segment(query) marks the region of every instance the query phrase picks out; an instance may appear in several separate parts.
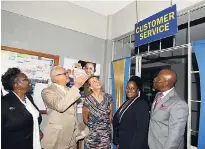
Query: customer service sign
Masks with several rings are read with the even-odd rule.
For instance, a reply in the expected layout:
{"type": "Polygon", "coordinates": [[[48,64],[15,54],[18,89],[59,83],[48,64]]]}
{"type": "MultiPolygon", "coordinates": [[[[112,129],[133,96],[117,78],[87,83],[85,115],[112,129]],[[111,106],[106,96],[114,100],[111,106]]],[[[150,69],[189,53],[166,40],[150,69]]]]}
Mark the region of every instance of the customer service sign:
{"type": "Polygon", "coordinates": [[[176,5],[174,5],[170,7],[147,18],[147,19],[141,21],[136,24],[135,25],[135,47],[161,39],[167,37],[171,36],[177,33],[178,29],[177,22],[177,18],[176,5]]]}

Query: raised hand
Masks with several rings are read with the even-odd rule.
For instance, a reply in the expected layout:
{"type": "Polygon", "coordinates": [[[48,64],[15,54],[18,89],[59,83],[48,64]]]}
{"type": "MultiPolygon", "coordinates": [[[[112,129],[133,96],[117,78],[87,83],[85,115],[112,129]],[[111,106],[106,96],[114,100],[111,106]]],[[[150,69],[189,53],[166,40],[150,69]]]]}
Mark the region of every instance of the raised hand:
{"type": "Polygon", "coordinates": [[[86,82],[89,77],[87,74],[84,75],[74,79],[74,86],[78,88],[82,87],[85,82],[86,82]]]}

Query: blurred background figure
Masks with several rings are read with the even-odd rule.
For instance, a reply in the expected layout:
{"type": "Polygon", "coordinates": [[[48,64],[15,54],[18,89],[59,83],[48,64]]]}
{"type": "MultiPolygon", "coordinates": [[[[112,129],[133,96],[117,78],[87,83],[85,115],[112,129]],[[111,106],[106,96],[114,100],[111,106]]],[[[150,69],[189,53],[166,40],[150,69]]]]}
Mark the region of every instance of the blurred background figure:
{"type": "Polygon", "coordinates": [[[71,69],[67,69],[67,72],[69,77],[69,81],[66,86],[70,88],[74,85],[74,79],[72,74],[71,69]]]}
{"type": "Polygon", "coordinates": [[[87,62],[85,66],[85,71],[87,75],[94,75],[94,74],[96,70],[95,71],[96,67],[95,69],[96,65],[95,64],[91,62],[87,62]]]}

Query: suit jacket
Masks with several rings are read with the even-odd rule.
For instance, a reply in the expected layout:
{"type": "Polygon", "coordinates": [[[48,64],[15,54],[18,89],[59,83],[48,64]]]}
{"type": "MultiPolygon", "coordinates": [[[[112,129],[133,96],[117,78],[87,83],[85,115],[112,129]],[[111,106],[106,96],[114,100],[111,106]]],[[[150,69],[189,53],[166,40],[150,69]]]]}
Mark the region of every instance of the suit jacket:
{"type": "Polygon", "coordinates": [[[118,114],[120,110],[125,103],[121,106],[115,114],[113,118],[113,142],[115,145],[119,145],[119,149],[148,149],[148,142],[147,137],[148,139],[149,117],[149,107],[148,102],[145,101],[143,96],[141,96],[128,106],[127,110],[123,114],[119,116],[118,114]],[[121,117],[121,121],[119,122],[120,117],[121,117]]]}
{"type": "Polygon", "coordinates": [[[161,101],[153,111],[153,106],[152,106],[150,123],[148,140],[150,149],[184,149],[184,133],[188,117],[188,106],[186,102],[178,96],[178,95],[175,90],[176,89],[172,89],[165,97],[163,97],[161,101]]]}
{"type": "Polygon", "coordinates": [[[74,148],[74,147],[76,143],[76,139],[80,134],[81,136],[81,132],[78,128],[78,123],[76,115],[76,100],[80,98],[79,90],[73,86],[72,88],[65,88],[66,92],[65,94],[59,87],[54,84],[51,85],[51,86],[47,88],[42,91],[42,97],[47,107],[48,118],[47,123],[43,131],[44,135],[44,136],[41,143],[42,143],[42,147],[45,149],[61,149],[74,148]]]}
{"type": "MultiPolygon", "coordinates": [[[[28,112],[24,105],[20,102],[18,98],[13,92],[10,92],[2,98],[1,103],[1,125],[2,137],[1,135],[2,141],[2,149],[33,149],[33,119],[32,115],[28,112]]],[[[35,105],[33,101],[32,96],[28,95],[27,97],[31,102],[38,111],[38,109],[36,105],[35,105]]],[[[42,118],[40,114],[39,115],[39,125],[42,120],[42,118]]]]}

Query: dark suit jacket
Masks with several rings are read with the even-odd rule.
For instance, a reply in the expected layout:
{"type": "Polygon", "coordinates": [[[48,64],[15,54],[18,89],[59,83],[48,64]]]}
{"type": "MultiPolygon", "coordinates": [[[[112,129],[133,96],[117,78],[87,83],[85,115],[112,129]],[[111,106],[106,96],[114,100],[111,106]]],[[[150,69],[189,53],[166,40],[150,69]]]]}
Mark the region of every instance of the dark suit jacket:
{"type": "MultiPolygon", "coordinates": [[[[32,116],[27,110],[24,105],[20,102],[17,96],[12,92],[8,93],[10,94],[5,95],[1,101],[1,132],[2,130],[1,139],[2,149],[33,149],[33,120],[32,116]]],[[[32,97],[28,94],[28,99],[32,102],[34,106],[38,109],[34,103],[32,97]]],[[[39,125],[42,120],[42,118],[40,114],[39,117],[39,125]]]]}
{"type": "Polygon", "coordinates": [[[130,106],[124,113],[122,116],[120,123],[119,122],[119,109],[123,106],[121,106],[115,114],[113,118],[113,132],[114,130],[113,138],[113,142],[115,145],[119,145],[119,149],[149,149],[148,144],[148,139],[149,111],[149,107],[148,103],[144,100],[143,96],[141,96],[133,102],[130,106]]]}

